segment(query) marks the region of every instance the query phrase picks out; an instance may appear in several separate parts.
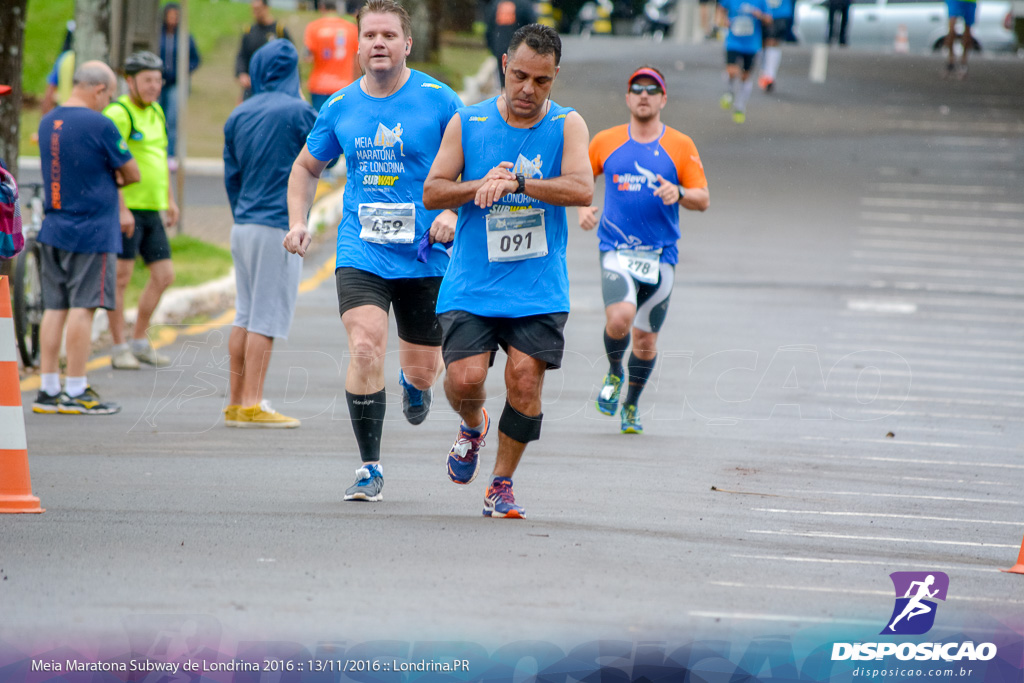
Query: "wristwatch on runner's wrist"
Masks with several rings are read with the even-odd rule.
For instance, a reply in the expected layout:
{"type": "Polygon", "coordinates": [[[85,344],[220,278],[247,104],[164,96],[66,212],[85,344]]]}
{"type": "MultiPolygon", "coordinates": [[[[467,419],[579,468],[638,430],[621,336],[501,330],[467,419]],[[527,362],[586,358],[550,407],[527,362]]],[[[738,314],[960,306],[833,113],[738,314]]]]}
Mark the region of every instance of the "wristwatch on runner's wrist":
{"type": "Polygon", "coordinates": [[[679,195],[679,201],[680,201],[684,198],[685,194],[685,189],[681,184],[676,187],[678,187],[679,195]]]}
{"type": "Polygon", "coordinates": [[[516,175],[517,184],[516,193],[520,194],[525,192],[525,174],[520,173],[516,175]]]}

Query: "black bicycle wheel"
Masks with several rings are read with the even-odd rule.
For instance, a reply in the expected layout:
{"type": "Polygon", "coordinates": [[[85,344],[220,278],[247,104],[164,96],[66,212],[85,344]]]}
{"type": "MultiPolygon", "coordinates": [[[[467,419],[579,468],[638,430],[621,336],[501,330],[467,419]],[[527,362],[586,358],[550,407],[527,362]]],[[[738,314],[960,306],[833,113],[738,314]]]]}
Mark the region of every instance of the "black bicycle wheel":
{"type": "Polygon", "coordinates": [[[20,354],[25,367],[35,367],[39,356],[39,333],[43,310],[42,297],[40,248],[34,239],[28,238],[22,253],[17,258],[14,271],[13,290],[13,313],[16,337],[20,354]]]}

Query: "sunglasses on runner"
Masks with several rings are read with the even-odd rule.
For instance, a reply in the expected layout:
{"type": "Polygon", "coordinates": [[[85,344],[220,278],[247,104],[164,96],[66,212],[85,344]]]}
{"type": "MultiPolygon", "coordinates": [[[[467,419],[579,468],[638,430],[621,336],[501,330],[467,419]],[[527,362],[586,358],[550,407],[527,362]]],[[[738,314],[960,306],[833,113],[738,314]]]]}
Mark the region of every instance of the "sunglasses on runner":
{"type": "Polygon", "coordinates": [[[640,94],[645,92],[652,96],[662,94],[663,90],[659,84],[646,84],[632,83],[629,87],[630,92],[636,94],[640,94]]]}

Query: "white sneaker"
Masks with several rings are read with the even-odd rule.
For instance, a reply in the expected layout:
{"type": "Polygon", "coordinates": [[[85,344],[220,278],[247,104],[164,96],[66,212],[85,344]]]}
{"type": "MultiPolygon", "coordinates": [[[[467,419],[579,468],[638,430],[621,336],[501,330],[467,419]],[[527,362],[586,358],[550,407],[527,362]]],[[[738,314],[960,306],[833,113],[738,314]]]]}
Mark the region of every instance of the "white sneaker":
{"type": "Polygon", "coordinates": [[[115,369],[130,370],[136,370],[140,369],[140,364],[138,360],[129,348],[125,348],[113,353],[111,357],[111,367],[115,369]]]}
{"type": "Polygon", "coordinates": [[[171,359],[161,354],[155,350],[151,344],[141,351],[132,350],[132,353],[137,360],[157,367],[165,367],[171,365],[171,359]]]}

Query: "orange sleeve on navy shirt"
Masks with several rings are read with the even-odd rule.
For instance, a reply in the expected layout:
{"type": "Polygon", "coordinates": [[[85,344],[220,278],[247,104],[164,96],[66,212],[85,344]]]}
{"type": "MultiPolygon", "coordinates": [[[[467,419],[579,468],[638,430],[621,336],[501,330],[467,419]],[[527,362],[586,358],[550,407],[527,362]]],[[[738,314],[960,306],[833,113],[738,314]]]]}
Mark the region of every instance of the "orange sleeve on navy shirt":
{"type": "Polygon", "coordinates": [[[666,128],[661,144],[675,164],[680,184],[687,188],[707,188],[707,181],[702,163],[695,145],[690,137],[672,128],[666,128]]]}
{"type": "Polygon", "coordinates": [[[602,175],[604,163],[613,152],[629,140],[628,125],[624,124],[600,132],[595,135],[589,146],[589,156],[594,176],[602,175]]]}

